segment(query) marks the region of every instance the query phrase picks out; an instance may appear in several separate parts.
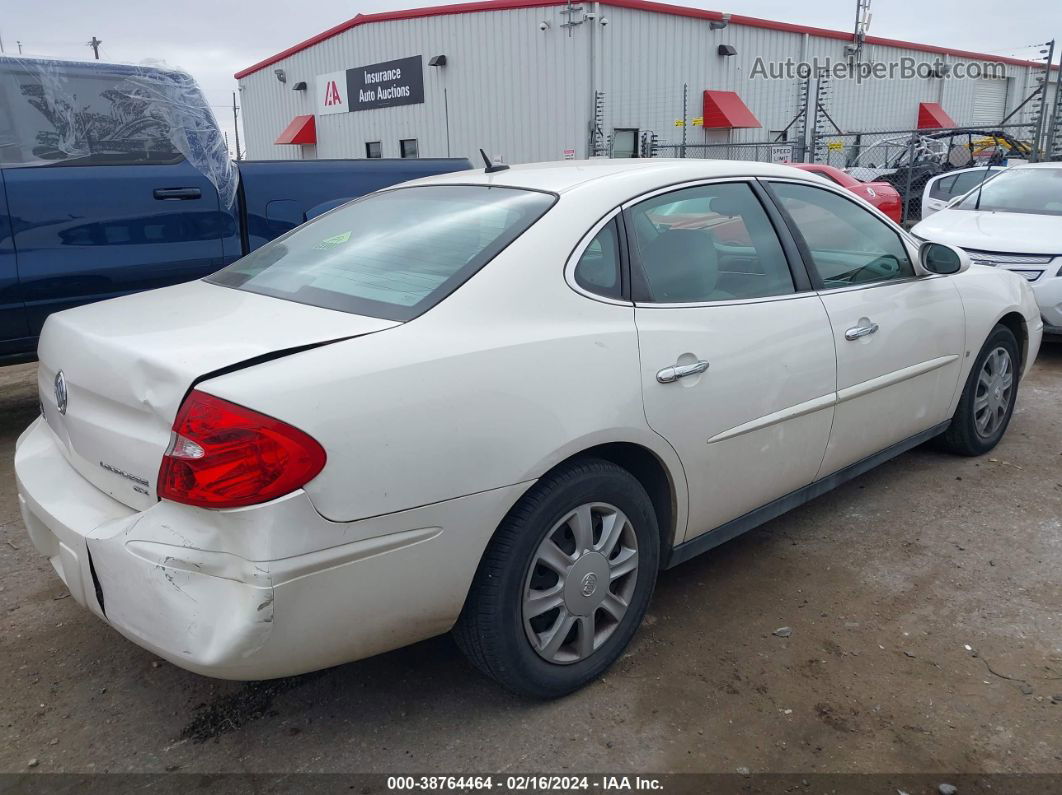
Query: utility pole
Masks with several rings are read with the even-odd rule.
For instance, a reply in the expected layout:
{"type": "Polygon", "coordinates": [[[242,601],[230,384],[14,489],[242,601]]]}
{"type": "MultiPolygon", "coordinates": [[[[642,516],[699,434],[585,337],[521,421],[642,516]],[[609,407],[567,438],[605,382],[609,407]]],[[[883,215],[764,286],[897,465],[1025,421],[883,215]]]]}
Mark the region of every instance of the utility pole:
{"type": "Polygon", "coordinates": [[[16,44],[17,43],[19,54],[22,55],[23,53],[21,42],[17,40],[16,44]]]}
{"type": "Polygon", "coordinates": [[[94,50],[95,60],[99,60],[99,47],[103,42],[99,40],[93,35],[92,39],[86,44],[94,50]]]}
{"type": "Polygon", "coordinates": [[[238,111],[238,107],[236,101],[236,94],[235,90],[232,94],[233,100],[233,114],[235,138],[236,156],[236,160],[239,161],[242,159],[239,136],[238,123],[237,117],[238,111]]]}

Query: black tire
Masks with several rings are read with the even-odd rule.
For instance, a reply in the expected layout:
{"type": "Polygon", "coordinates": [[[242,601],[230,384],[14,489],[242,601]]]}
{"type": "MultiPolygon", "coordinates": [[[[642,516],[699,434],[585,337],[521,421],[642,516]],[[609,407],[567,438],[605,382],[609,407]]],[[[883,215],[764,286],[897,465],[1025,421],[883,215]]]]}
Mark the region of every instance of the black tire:
{"type": "MultiPolygon", "coordinates": [[[[659,565],[660,541],[658,526],[652,503],[638,480],[626,470],[603,459],[587,458],[568,463],[545,476],[515,505],[498,528],[483,557],[454,632],[456,643],[478,669],[512,691],[528,697],[547,699],[563,696],[599,677],[621,654],[641,622],[654,588],[659,565]],[[556,538],[555,526],[581,505],[605,503],[618,509],[628,518],[624,538],[636,537],[637,563],[625,614],[610,629],[611,634],[583,659],[561,665],[543,658],[533,645],[524,624],[523,597],[536,572],[538,552],[547,535],[556,538]]],[[[594,539],[602,538],[604,532],[595,524],[594,539]]],[[[610,592],[621,579],[603,589],[610,592]]]]}
{"type": "Polygon", "coordinates": [[[993,328],[972,367],[949,428],[939,438],[939,446],[951,453],[964,456],[978,456],[987,453],[997,445],[1008,427],[1017,397],[1020,368],[1020,355],[1018,343],[1012,331],[1004,326],[998,325],[993,328]],[[983,434],[978,430],[975,406],[978,398],[979,380],[988,358],[999,349],[1004,349],[1010,356],[1012,383],[1008,404],[999,422],[989,433],[983,434]]]}

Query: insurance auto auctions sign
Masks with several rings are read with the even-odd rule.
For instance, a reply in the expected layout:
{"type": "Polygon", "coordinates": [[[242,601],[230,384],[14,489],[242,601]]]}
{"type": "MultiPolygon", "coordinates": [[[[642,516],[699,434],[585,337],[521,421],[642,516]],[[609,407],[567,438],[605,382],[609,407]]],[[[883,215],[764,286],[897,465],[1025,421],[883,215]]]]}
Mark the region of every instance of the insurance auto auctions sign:
{"type": "Polygon", "coordinates": [[[423,103],[424,95],[422,55],[348,69],[344,71],[317,76],[317,111],[319,115],[423,103]]]}

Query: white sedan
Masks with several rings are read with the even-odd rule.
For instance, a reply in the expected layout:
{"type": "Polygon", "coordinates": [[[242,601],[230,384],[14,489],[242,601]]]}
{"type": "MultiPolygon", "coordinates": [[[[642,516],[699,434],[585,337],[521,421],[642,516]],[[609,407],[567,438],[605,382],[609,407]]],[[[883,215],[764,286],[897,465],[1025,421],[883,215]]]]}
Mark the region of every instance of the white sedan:
{"type": "Polygon", "coordinates": [[[921,210],[921,219],[924,220],[934,213],[946,208],[950,202],[961,197],[985,181],[1005,170],[1007,166],[982,166],[949,171],[933,177],[926,182],[922,197],[921,210]]]}
{"type": "Polygon", "coordinates": [[[1037,299],[1047,333],[1062,336],[1062,161],[1014,166],[985,181],[982,188],[968,193],[960,200],[917,224],[912,230],[914,236],[963,247],[975,263],[1012,271],[1028,281],[1037,299]]]}
{"type": "Polygon", "coordinates": [[[933,437],[956,454],[977,455],[992,449],[1007,428],[1020,381],[1038,353],[1042,324],[1028,283],[1010,272],[970,267],[965,253],[945,245],[918,244],[884,216],[827,181],[783,166],[713,161],[625,160],[545,164],[439,176],[371,194],[304,225],[205,280],[73,309],[49,317],[38,348],[41,415],[19,439],[15,464],[25,527],[78,601],[135,643],[189,670],[234,680],[279,677],[351,661],[451,630],[476,666],[517,692],[542,697],[560,696],[596,678],[619,656],[640,624],[660,569],[677,565],[933,437]]]}

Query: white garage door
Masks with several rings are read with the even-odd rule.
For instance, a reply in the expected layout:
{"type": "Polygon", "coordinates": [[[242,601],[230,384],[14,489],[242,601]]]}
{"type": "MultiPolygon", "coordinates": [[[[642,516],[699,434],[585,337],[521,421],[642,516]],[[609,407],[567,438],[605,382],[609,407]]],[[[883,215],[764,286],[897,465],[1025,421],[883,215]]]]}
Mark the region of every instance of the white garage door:
{"type": "Polygon", "coordinates": [[[983,78],[978,80],[975,86],[974,109],[972,123],[976,125],[998,125],[1005,115],[1008,83],[1007,78],[983,78]]]}

